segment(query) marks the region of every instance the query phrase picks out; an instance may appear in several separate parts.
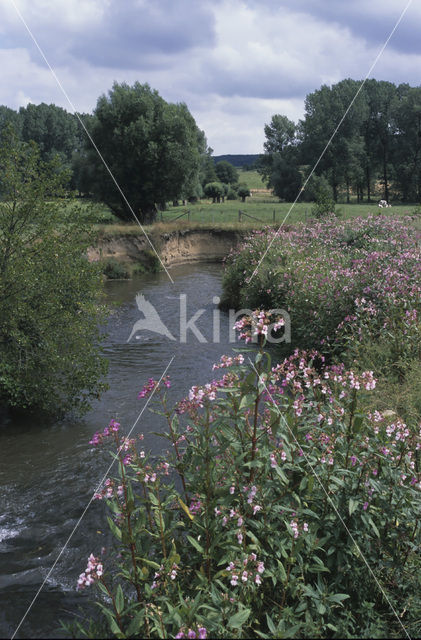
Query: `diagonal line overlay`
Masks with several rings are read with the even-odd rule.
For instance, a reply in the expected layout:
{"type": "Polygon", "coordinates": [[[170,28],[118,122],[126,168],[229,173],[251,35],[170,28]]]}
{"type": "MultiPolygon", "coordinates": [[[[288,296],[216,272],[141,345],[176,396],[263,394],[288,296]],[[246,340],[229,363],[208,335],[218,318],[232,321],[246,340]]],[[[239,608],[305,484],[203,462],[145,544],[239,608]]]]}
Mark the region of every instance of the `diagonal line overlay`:
{"type": "MultiPolygon", "coordinates": [[[[368,569],[376,584],[393,613],[397,619],[405,634],[408,640],[411,640],[411,636],[409,635],[398,614],[376,576],[367,561],[359,546],[342,517],[336,507],[314,468],[303,449],[302,451],[303,455],[313,475],[316,479],[331,505],[344,528],[358,551],[358,552],[368,569]]],[[[282,419],[284,423],[295,442],[297,446],[301,449],[301,447],[295,435],[289,426],[284,416],[280,411],[270,392],[267,387],[264,379],[258,372],[254,364],[248,356],[249,362],[258,377],[259,382],[265,389],[274,407],[278,414],[282,419]]]]}
{"type": "Polygon", "coordinates": [[[349,112],[371,73],[379,60],[396,30],[413,1],[414,0],[409,0],[399,17],[377,56],[371,66],[364,79],[361,83],[356,92],[344,114],[335,129],[311,171],[297,195],[280,225],[276,233],[271,240],[251,276],[246,280],[249,284],[256,274],[261,264],[273,243],[278,236],[283,226],[299,198],[320,162],[338,131],[349,112]]]}
{"type": "MultiPolygon", "coordinates": [[[[107,469],[101,480],[92,495],[89,501],[66,541],[60,551],[56,559],[48,572],[39,588],[11,637],[11,640],[13,640],[34,604],[57,564],[68,545],[71,539],[78,528],[89,508],[94,498],[94,496],[100,489],[116,460],[113,460],[107,469]]],[[[129,438],[134,429],[154,395],[156,390],[176,356],[174,355],[169,362],[161,376],[158,383],[144,405],[139,414],[125,438],[129,438]]]]}
{"type": "Polygon", "coordinates": [[[17,14],[35,45],[54,78],[57,84],[70,106],[104,166],[111,178],[133,217],[145,236],[151,248],[155,254],[171,282],[174,284],[174,282],[153,244],[130,204],[112,172],[97,146],[79,115],[75,107],[45,55],[42,49],[17,6],[14,0],[10,0],[17,14]]]}

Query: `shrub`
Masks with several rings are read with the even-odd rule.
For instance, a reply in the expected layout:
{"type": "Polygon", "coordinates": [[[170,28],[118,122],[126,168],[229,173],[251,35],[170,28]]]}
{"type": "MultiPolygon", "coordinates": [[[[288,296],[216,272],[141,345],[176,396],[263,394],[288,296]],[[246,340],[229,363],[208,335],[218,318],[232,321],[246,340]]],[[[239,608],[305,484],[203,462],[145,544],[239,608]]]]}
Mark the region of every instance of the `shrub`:
{"type": "Polygon", "coordinates": [[[236,200],[238,197],[237,192],[231,187],[230,187],[226,196],[227,198],[227,200],[236,200]]]}
{"type": "Polygon", "coordinates": [[[292,332],[292,347],[321,349],[326,355],[343,352],[348,343],[345,335],[351,324],[356,332],[361,305],[369,309],[368,313],[375,321],[371,337],[377,335],[383,323],[405,317],[406,311],[420,313],[420,273],[421,267],[419,241],[420,234],[400,219],[395,220],[381,216],[372,216],[366,219],[359,218],[346,221],[330,219],[281,231],[278,235],[271,229],[254,232],[227,258],[223,281],[224,303],[239,308],[283,308],[291,314],[292,332]]]}
{"type": "MultiPolygon", "coordinates": [[[[166,394],[169,380],[150,380],[138,397],[153,396],[167,425],[166,437],[174,454],[152,460],[133,439],[119,435],[120,425],[114,421],[90,440],[94,446],[110,443],[117,451],[118,477],[108,479],[96,498],[106,502],[116,549],[88,559],[87,569],[79,576],[79,589],[95,583],[100,620],[84,628],[78,623],[80,633],[118,637],[235,638],[256,637],[366,637],[402,634],[402,628],[416,635],[420,631],[419,562],[416,553],[418,541],[420,473],[416,461],[420,445],[419,428],[378,412],[368,415],[360,412],[360,399],[376,386],[371,372],[356,374],[340,366],[325,366],[321,354],[297,352],[274,368],[263,350],[265,333],[271,317],[260,311],[257,327],[261,347],[250,367],[243,364],[243,355],[223,356],[214,369],[229,369],[218,379],[202,387],[193,386],[188,396],[169,411],[166,394]]],[[[237,324],[245,336],[250,333],[250,320],[246,318],[237,324]]]]}
{"type": "Polygon", "coordinates": [[[243,183],[240,183],[237,192],[239,197],[241,197],[243,203],[244,202],[246,201],[246,197],[250,196],[251,192],[247,185],[243,183]]]}
{"type": "Polygon", "coordinates": [[[126,265],[125,265],[113,258],[110,258],[104,263],[103,268],[103,272],[107,279],[129,279],[130,275],[129,271],[126,265]]]}

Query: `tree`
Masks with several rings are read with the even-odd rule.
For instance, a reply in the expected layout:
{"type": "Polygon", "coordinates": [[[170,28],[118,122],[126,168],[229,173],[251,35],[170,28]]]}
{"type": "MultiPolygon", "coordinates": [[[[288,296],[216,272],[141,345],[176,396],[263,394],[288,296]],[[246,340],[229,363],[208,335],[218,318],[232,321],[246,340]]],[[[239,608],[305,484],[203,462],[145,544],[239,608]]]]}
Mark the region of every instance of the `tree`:
{"type": "Polygon", "coordinates": [[[225,195],[224,185],[219,182],[213,182],[205,185],[204,190],[206,197],[213,199],[213,203],[220,202],[222,197],[225,195]]]}
{"type": "Polygon", "coordinates": [[[237,169],[231,164],[227,161],[223,160],[215,164],[215,170],[217,178],[221,183],[230,184],[234,184],[238,182],[239,177],[237,169]]]}
{"type": "MultiPolygon", "coordinates": [[[[204,136],[200,134],[194,119],[184,104],[169,104],[147,84],[136,83],[132,86],[115,83],[108,95],[99,97],[90,128],[90,132],[104,159],[135,213],[142,222],[152,222],[156,216],[156,205],[171,200],[176,200],[186,194],[186,185],[199,183],[204,136]]],[[[87,144],[87,165],[93,168],[90,189],[98,199],[104,201],[117,216],[124,220],[133,220],[133,216],[125,199],[114,183],[95,150],[87,144]]]]}
{"type": "Polygon", "coordinates": [[[2,131],[0,144],[0,404],[21,409],[36,409],[56,414],[74,408],[85,409],[91,397],[97,397],[104,386],[100,379],[106,370],[106,361],[101,357],[99,322],[102,316],[98,305],[101,288],[101,274],[96,266],[88,262],[86,255],[89,237],[79,218],[78,213],[64,198],[64,188],[69,176],[61,169],[56,159],[47,163],[40,160],[40,151],[34,143],[28,144],[19,141],[11,128],[7,127],[2,131]],[[54,196],[62,197],[59,205],[54,196]]]}
{"type": "Polygon", "coordinates": [[[270,178],[269,184],[273,189],[276,196],[282,200],[289,202],[291,202],[295,200],[300,190],[302,183],[302,175],[299,170],[297,164],[293,161],[291,157],[288,159],[276,154],[273,160],[271,177],[270,178]]]}
{"type": "Polygon", "coordinates": [[[39,147],[42,160],[50,160],[55,155],[59,155],[61,162],[67,166],[70,166],[73,153],[77,150],[79,145],[78,128],[78,122],[76,116],[67,112],[66,110],[53,104],[48,105],[44,103],[36,105],[30,103],[25,107],[21,107],[19,113],[22,123],[22,140],[26,142],[34,141],[39,147]]]}
{"type": "Polygon", "coordinates": [[[240,183],[238,187],[237,192],[238,196],[241,197],[243,203],[246,201],[246,197],[250,197],[250,190],[246,184],[244,183],[240,183]]]}
{"type": "Polygon", "coordinates": [[[268,186],[272,188],[277,196],[281,199],[291,201],[295,200],[301,186],[302,177],[298,168],[297,137],[297,128],[294,122],[290,120],[285,116],[276,113],[272,118],[270,124],[264,127],[266,139],[264,145],[265,153],[260,157],[258,169],[268,186]]]}
{"type": "Polygon", "coordinates": [[[264,130],[266,138],[264,145],[265,152],[268,154],[281,154],[288,147],[294,146],[296,143],[296,124],[283,115],[276,114],[272,116],[271,122],[269,125],[265,125],[264,130]]]}
{"type": "Polygon", "coordinates": [[[364,91],[367,98],[369,113],[366,123],[365,138],[366,136],[366,148],[369,155],[373,159],[371,164],[378,168],[383,186],[383,197],[387,202],[389,199],[389,194],[391,165],[393,158],[396,128],[392,118],[395,107],[397,96],[397,88],[393,83],[371,79],[365,83],[364,91]]]}
{"type": "Polygon", "coordinates": [[[396,186],[399,190],[403,201],[421,201],[421,87],[412,88],[407,85],[399,85],[398,90],[399,99],[395,101],[394,110],[392,115],[396,128],[396,140],[393,153],[393,171],[396,186]]]}

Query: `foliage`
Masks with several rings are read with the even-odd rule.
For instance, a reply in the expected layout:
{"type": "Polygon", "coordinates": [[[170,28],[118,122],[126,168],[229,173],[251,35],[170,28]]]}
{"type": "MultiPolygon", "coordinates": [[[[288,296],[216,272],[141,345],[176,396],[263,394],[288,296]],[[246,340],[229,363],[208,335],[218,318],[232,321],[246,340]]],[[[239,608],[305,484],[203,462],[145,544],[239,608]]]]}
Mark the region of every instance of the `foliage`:
{"type": "MultiPolygon", "coordinates": [[[[373,334],[367,341],[376,336],[386,322],[386,332],[393,332],[392,320],[397,323],[394,342],[401,338],[407,312],[416,314],[420,312],[420,234],[406,224],[410,220],[389,218],[380,215],[343,221],[331,218],[282,230],[275,234],[274,230],[256,231],[232,253],[227,261],[223,280],[225,304],[238,308],[282,308],[291,313],[292,347],[319,348],[327,355],[347,349],[345,335],[351,325],[359,331],[359,324],[355,324],[361,306],[370,308],[377,321],[371,323],[373,334]],[[260,262],[257,272],[251,277],[260,262]]],[[[404,339],[401,349],[408,343],[404,339]]],[[[396,346],[396,359],[399,352],[396,346]]]]}
{"type": "Polygon", "coordinates": [[[237,169],[227,161],[222,160],[222,161],[215,163],[215,170],[217,178],[220,182],[227,184],[234,184],[238,182],[239,175],[237,169]]]}
{"type": "Polygon", "coordinates": [[[315,199],[315,203],[311,210],[313,216],[317,218],[321,218],[327,215],[335,213],[336,204],[332,194],[332,191],[326,179],[321,176],[319,179],[314,191],[315,199]]]}
{"type": "Polygon", "coordinates": [[[83,221],[83,212],[70,205],[64,190],[68,177],[56,160],[47,163],[42,161],[36,145],[19,142],[10,127],[2,131],[0,150],[0,400],[7,406],[22,409],[39,409],[53,413],[75,408],[85,408],[90,398],[96,397],[104,387],[100,380],[106,369],[106,361],[101,357],[99,321],[103,317],[99,304],[101,277],[99,268],[87,261],[86,252],[90,239],[83,221]]]}
{"type": "Polygon", "coordinates": [[[77,583],[81,590],[95,583],[99,617],[96,624],[76,625],[76,632],[91,637],[260,638],[283,637],[385,637],[420,632],[419,561],[416,551],[419,540],[419,493],[421,486],[417,458],[420,445],[419,428],[385,412],[368,415],[361,411],[360,400],[376,386],[371,372],[355,373],[340,366],[326,366],[318,352],[297,352],[274,368],[262,348],[272,317],[257,311],[252,319],[243,318],[238,325],[246,336],[251,328],[261,347],[251,366],[243,366],[243,355],[223,356],[214,369],[229,369],[222,377],[202,387],[193,386],[188,397],[169,410],[166,394],[169,380],[150,380],[138,397],[151,396],[168,428],[164,436],[173,449],[165,458],[151,459],[134,439],[119,435],[120,425],[114,421],[92,437],[91,445],[104,446],[108,441],[117,452],[118,477],[108,479],[95,497],[106,502],[115,549],[90,558],[77,583]]]}
{"type": "Polygon", "coordinates": [[[204,193],[206,197],[212,198],[213,202],[220,202],[221,198],[224,197],[225,193],[224,185],[219,182],[213,182],[205,185],[204,189],[204,193]]]}
{"type": "Polygon", "coordinates": [[[237,192],[233,187],[230,187],[226,196],[227,200],[237,200],[239,194],[237,192]]]}
{"type": "MultiPolygon", "coordinates": [[[[196,194],[201,168],[201,159],[206,150],[206,142],[203,132],[199,130],[185,103],[175,104],[168,103],[146,84],[136,83],[132,86],[115,83],[108,95],[99,97],[89,129],[103,157],[128,201],[141,222],[152,222],[156,216],[156,207],[180,198],[186,199],[196,194]]],[[[88,172],[89,189],[99,200],[104,201],[117,216],[124,220],[133,220],[133,216],[127,203],[114,183],[99,156],[88,140],[86,151],[86,164],[88,172]]]]}
{"type": "Polygon", "coordinates": [[[113,258],[109,258],[102,266],[102,271],[105,276],[109,279],[130,279],[130,274],[126,265],[125,265],[113,258]]]}
{"type": "Polygon", "coordinates": [[[242,183],[241,182],[238,186],[237,192],[239,197],[241,197],[243,203],[244,202],[246,201],[246,197],[250,196],[250,190],[247,185],[248,184],[242,183]]]}

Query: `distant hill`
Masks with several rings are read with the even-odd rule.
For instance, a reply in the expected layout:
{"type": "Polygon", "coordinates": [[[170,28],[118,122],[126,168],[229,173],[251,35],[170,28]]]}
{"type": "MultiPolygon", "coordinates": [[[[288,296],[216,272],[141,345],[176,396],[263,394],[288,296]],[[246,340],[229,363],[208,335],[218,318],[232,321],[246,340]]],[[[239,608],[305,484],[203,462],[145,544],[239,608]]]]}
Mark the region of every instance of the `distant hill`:
{"type": "Polygon", "coordinates": [[[221,161],[227,161],[237,168],[241,168],[245,166],[252,167],[258,158],[260,154],[228,154],[226,155],[213,156],[215,164],[221,161]]]}

